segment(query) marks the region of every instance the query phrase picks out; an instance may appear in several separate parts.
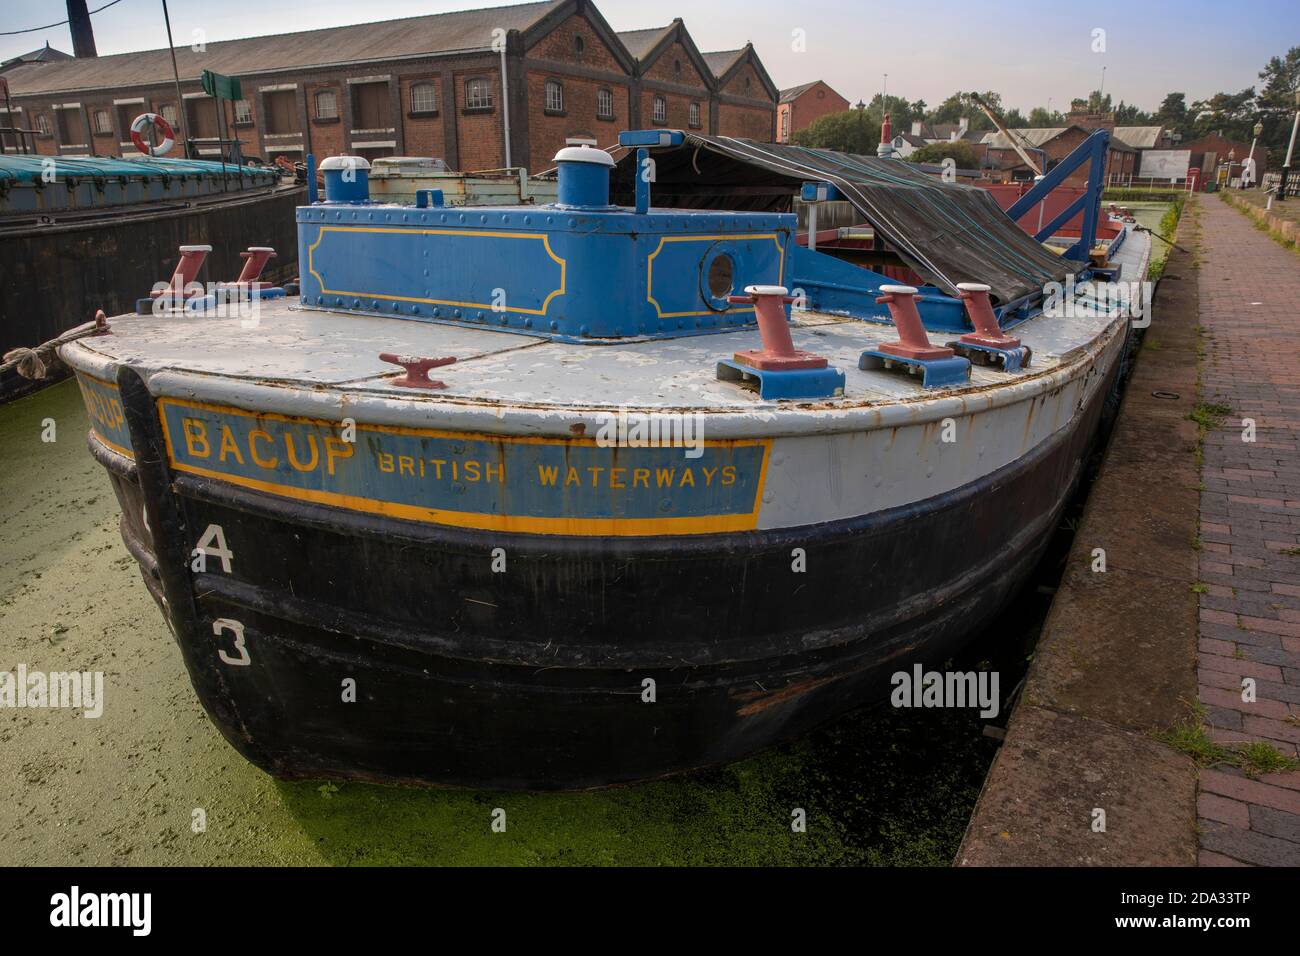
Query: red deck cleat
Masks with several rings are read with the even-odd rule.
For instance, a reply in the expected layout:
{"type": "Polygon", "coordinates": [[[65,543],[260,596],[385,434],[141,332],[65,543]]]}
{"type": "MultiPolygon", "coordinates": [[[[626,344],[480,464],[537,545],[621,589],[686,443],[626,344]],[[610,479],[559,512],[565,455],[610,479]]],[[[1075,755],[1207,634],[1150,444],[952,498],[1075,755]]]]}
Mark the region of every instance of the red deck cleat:
{"type": "Polygon", "coordinates": [[[744,296],[727,296],[730,304],[754,304],[763,346],[762,350],[747,350],[734,353],[735,362],[766,371],[821,369],[828,367],[828,360],[821,356],[794,348],[784,310],[782,305],[794,301],[784,286],[751,285],[746,287],[744,296]]]}
{"type": "Polygon", "coordinates": [[[923,361],[948,358],[955,356],[954,349],[931,344],[914,302],[914,297],[918,291],[915,287],[900,285],[881,285],[880,290],[883,294],[876,299],[877,304],[886,304],[900,337],[898,341],[881,344],[876,348],[878,352],[902,358],[923,361]]]}
{"type": "Polygon", "coordinates": [[[997,349],[1006,350],[1018,348],[1021,341],[1017,338],[1005,335],[1000,328],[989,298],[990,287],[984,284],[963,282],[956,285],[976,332],[963,334],[959,339],[961,343],[997,349]]]}
{"type": "Polygon", "coordinates": [[[380,353],[378,357],[385,362],[402,366],[406,371],[406,376],[391,380],[394,386],[431,389],[443,389],[447,387],[445,383],[439,380],[431,380],[428,375],[430,369],[451,364],[458,360],[454,357],[440,357],[436,358],[388,353],[380,353]]]}

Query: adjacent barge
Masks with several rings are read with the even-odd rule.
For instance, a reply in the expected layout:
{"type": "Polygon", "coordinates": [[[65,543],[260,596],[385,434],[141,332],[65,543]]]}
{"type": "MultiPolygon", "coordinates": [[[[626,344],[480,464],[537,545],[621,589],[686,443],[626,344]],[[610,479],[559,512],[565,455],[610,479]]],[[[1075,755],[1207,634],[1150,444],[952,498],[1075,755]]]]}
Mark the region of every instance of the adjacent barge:
{"type": "MultiPolygon", "coordinates": [[[[294,208],[304,200],[303,187],[282,183],[279,170],[202,160],[163,158],[44,157],[33,155],[0,155],[0,275],[0,354],[16,348],[31,348],[60,334],[71,318],[90,319],[97,308],[112,314],[130,309],[171,262],[178,245],[236,235],[262,245],[292,249],[294,208]]],[[[10,367],[0,368],[0,401],[16,398],[39,385],[10,367]]],[[[208,268],[223,279],[232,279],[240,272],[239,250],[217,247],[208,268]]],[[[294,263],[276,262],[294,275],[294,263]]]]}
{"type": "MultiPolygon", "coordinates": [[[[251,293],[258,311],[226,316],[171,301],[62,348],[92,412],[91,451],[108,470],[123,509],[122,534],[180,647],[198,696],[225,737],[247,758],[277,776],[336,776],[418,783],[538,789],[598,787],[728,760],[880,698],[890,673],[919,661],[937,665],[1007,602],[1039,555],[1073,485],[1123,356],[1130,319],[1123,307],[1081,295],[1057,315],[1041,315],[1042,285],[1082,268],[1043,250],[975,191],[926,180],[889,161],[852,157],[852,176],[797,170],[821,196],[857,191],[878,232],[926,284],[918,289],[798,245],[790,214],[650,209],[648,183],[638,178],[634,208],[608,204],[608,161],[584,149],[561,151],[559,203],[540,207],[457,209],[376,204],[334,163],[328,200],[298,209],[301,299],[251,293]],[[906,238],[865,177],[878,176],[947,217],[969,208],[957,255],[917,233],[906,238]],[[965,239],[981,221],[1003,246],[982,252],[965,239]],[[677,443],[648,443],[638,425],[670,430],[677,443]],[[780,302],[796,286],[793,313],[780,302]]],[[[708,147],[677,132],[625,133],[640,165],[654,148],[708,147]]],[[[1111,265],[1127,278],[1146,269],[1143,237],[1130,238],[1111,265]]]]}

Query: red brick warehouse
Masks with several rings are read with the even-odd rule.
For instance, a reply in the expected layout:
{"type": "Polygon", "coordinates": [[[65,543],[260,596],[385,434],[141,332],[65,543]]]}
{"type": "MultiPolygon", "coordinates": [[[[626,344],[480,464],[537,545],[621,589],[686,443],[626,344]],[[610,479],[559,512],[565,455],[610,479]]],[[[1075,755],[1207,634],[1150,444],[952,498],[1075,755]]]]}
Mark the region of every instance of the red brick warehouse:
{"type": "MultiPolygon", "coordinates": [[[[6,70],[14,106],[12,125],[39,130],[34,145],[44,155],[133,155],[129,125],[140,112],[159,112],[175,129],[182,120],[190,139],[216,139],[217,107],[198,82],[204,69],[242,78],[244,100],[225,104],[228,127],[243,141],[245,156],[302,158],[305,154],[428,155],[444,158],[453,169],[473,170],[525,165],[534,172],[546,169],[567,138],[591,139],[603,147],[613,144],[621,129],[662,126],[772,141],[778,92],[750,44],[726,52],[700,53],[680,18],[663,27],[617,33],[590,0],[547,1],[212,43],[200,51],[180,44],[176,51],[182,95],[178,106],[168,49],[107,56],[17,63],[6,70]]],[[[199,156],[219,155],[213,141],[196,145],[199,156]]]]}
{"type": "Polygon", "coordinates": [[[846,99],[822,80],[817,80],[779,92],[777,142],[789,143],[793,134],[805,129],[822,116],[848,110],[851,106],[846,99]]]}

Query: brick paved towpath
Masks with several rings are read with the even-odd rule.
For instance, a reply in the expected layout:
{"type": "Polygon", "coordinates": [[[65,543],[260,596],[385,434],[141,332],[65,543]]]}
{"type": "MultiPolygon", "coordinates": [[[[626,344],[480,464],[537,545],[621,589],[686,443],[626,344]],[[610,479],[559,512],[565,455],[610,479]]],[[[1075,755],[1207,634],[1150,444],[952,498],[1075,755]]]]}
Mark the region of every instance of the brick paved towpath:
{"type": "MultiPolygon", "coordinates": [[[[1211,736],[1222,743],[1264,741],[1295,758],[1300,740],[1300,257],[1272,241],[1245,216],[1211,195],[1200,199],[1200,322],[1205,335],[1200,402],[1226,405],[1232,412],[1205,436],[1200,515],[1200,572],[1198,685],[1211,736]],[[1254,678],[1258,700],[1243,703],[1243,678],[1254,678]],[[1243,440],[1243,419],[1255,420],[1255,442],[1243,440]]],[[[1300,770],[1252,779],[1234,769],[1213,768],[1200,772],[1198,803],[1201,865],[1300,865],[1300,770]]]]}

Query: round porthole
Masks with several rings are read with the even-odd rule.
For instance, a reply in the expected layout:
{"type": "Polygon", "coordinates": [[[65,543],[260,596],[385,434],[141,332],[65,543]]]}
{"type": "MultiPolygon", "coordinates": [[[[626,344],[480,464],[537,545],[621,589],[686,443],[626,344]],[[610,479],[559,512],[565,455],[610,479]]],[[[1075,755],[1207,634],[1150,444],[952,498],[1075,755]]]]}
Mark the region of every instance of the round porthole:
{"type": "Polygon", "coordinates": [[[730,306],[726,298],[734,292],[736,285],[736,264],[732,250],[724,243],[712,245],[701,262],[700,269],[700,292],[708,307],[715,311],[726,311],[730,306]]]}

